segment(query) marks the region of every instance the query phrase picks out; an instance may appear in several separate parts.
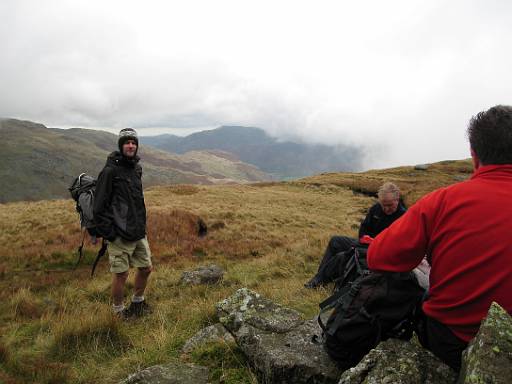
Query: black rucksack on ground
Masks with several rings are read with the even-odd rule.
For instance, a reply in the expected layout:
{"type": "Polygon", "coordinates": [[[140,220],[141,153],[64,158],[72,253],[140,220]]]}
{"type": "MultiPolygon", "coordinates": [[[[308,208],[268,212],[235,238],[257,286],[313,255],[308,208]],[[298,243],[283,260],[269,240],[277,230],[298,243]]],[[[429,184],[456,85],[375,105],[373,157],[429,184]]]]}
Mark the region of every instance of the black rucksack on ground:
{"type": "Polygon", "coordinates": [[[424,292],[413,273],[392,273],[368,271],[362,252],[356,248],[350,260],[347,260],[344,274],[338,279],[334,294],[319,305],[321,310],[318,317],[318,321],[323,330],[324,345],[328,353],[344,370],[354,366],[373,348],[380,342],[391,337],[408,339],[412,336],[414,312],[420,302],[424,292]]]}
{"type": "MultiPolygon", "coordinates": [[[[96,226],[93,213],[94,197],[96,186],[96,178],[83,173],[76,177],[68,189],[72,197],[76,203],[76,209],[79,214],[80,220],[80,225],[83,230],[81,245],[77,249],[78,259],[75,268],[81,261],[83,254],[83,249],[86,231],[91,236],[93,244],[96,244],[98,234],[96,230],[96,226]]],[[[94,262],[92,267],[91,276],[93,276],[96,266],[100,258],[105,254],[107,246],[106,242],[102,240],[102,245],[94,262]]]]}

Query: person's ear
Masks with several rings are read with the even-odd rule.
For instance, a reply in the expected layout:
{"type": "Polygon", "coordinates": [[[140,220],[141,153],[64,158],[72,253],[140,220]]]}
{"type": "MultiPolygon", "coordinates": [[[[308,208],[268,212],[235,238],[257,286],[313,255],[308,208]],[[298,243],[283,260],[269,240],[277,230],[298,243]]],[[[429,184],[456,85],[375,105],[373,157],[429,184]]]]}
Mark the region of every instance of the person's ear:
{"type": "Polygon", "coordinates": [[[471,147],[470,149],[472,160],[474,170],[477,170],[481,165],[481,164],[480,160],[475,152],[471,147]]]}

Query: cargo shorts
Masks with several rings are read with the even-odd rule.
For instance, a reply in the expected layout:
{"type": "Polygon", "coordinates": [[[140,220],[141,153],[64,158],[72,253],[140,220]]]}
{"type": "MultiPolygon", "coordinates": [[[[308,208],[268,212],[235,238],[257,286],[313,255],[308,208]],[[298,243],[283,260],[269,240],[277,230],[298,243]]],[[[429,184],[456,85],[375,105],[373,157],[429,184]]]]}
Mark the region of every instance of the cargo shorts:
{"type": "Polygon", "coordinates": [[[136,241],[127,241],[118,236],[115,240],[108,243],[108,251],[110,267],[110,272],[115,273],[123,273],[129,270],[129,267],[141,268],[150,267],[152,266],[151,257],[151,253],[147,239],[147,237],[136,241]]]}

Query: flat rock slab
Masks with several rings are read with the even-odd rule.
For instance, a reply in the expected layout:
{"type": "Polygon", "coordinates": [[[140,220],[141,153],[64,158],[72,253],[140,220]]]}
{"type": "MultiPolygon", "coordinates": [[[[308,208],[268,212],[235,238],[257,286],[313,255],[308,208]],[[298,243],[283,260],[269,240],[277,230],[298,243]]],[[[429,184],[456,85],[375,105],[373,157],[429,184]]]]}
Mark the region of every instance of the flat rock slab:
{"type": "Polygon", "coordinates": [[[473,340],[469,343],[468,347],[463,354],[461,370],[458,383],[472,384],[483,383],[508,383],[512,382],[512,317],[500,306],[496,303],[492,303],[487,316],[482,323],[478,333],[473,340]]]}
{"type": "Polygon", "coordinates": [[[224,270],[220,267],[216,265],[209,265],[207,266],[202,266],[192,271],[187,271],[183,272],[180,283],[186,285],[201,285],[216,284],[220,282],[223,278],[224,274],[224,270]]]}
{"type": "Polygon", "coordinates": [[[189,364],[170,363],[169,364],[153,366],[131,375],[126,379],[120,382],[119,384],[208,384],[208,368],[189,364]]]}
{"type": "Polygon", "coordinates": [[[217,304],[217,313],[221,323],[233,334],[238,345],[248,359],[262,383],[268,384],[281,383],[313,384],[318,383],[337,383],[341,372],[325,351],[322,344],[312,342],[313,336],[322,334],[320,328],[316,320],[304,321],[298,312],[275,303],[246,288],[241,288],[230,297],[217,304]]]}
{"type": "Polygon", "coordinates": [[[250,325],[257,329],[270,332],[281,333],[287,332],[301,325],[304,321],[299,312],[279,305],[246,288],[241,288],[230,297],[216,304],[217,315],[221,324],[227,328],[236,338],[236,333],[243,324],[250,325]]]}
{"type": "Polygon", "coordinates": [[[331,384],[337,383],[342,372],[330,358],[324,350],[323,345],[312,341],[314,335],[321,335],[321,330],[316,320],[309,320],[287,333],[274,333],[261,330],[249,325],[243,325],[239,330],[236,337],[238,345],[248,358],[262,383],[277,384],[277,383],[312,384],[320,383],[331,384]]]}
{"type": "Polygon", "coordinates": [[[344,372],[341,377],[339,384],[392,384],[453,384],[456,379],[456,375],[454,371],[429,352],[414,342],[410,342],[394,339],[390,339],[381,343],[364,357],[358,365],[344,372]]]}
{"type": "Polygon", "coordinates": [[[193,337],[186,342],[182,349],[182,353],[189,353],[196,348],[203,345],[213,342],[217,342],[222,341],[228,343],[235,343],[235,339],[223,325],[218,323],[205,328],[196,333],[193,337]]]}

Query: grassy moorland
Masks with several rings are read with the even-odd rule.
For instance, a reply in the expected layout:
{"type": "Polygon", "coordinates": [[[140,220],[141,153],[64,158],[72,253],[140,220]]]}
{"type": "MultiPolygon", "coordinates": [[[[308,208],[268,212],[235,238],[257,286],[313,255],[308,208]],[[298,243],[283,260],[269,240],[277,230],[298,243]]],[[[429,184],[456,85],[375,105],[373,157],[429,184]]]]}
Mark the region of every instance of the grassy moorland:
{"type": "MultiPolygon", "coordinates": [[[[214,304],[241,287],[248,287],[280,303],[297,309],[307,318],[315,315],[318,303],[330,292],[326,290],[305,290],[302,285],[315,271],[329,237],[333,234],[355,235],[361,219],[371,204],[378,185],[387,180],[396,181],[403,190],[408,205],[432,189],[459,181],[470,176],[469,161],[450,161],[433,165],[426,171],[417,171],[410,167],[354,174],[324,174],[288,183],[266,183],[252,185],[152,187],[146,190],[146,204],[148,208],[148,234],[153,253],[155,267],[147,292],[148,301],[155,307],[155,313],[145,318],[125,323],[113,318],[110,312],[110,278],[105,257],[92,280],[89,269],[98,247],[88,244],[84,262],[74,271],[75,249],[81,240],[77,215],[71,200],[0,204],[0,383],[115,383],[129,374],[152,365],[178,360],[209,366],[211,383],[257,383],[237,346],[218,343],[201,348],[188,355],[181,355],[180,350],[186,340],[203,327],[216,322],[214,304]],[[186,287],[179,284],[181,272],[209,262],[219,264],[227,270],[223,283],[215,286],[186,287]],[[197,220],[200,216],[208,226],[208,236],[201,238],[197,237],[197,220]]],[[[127,295],[132,287],[130,278],[127,295]]]]}

